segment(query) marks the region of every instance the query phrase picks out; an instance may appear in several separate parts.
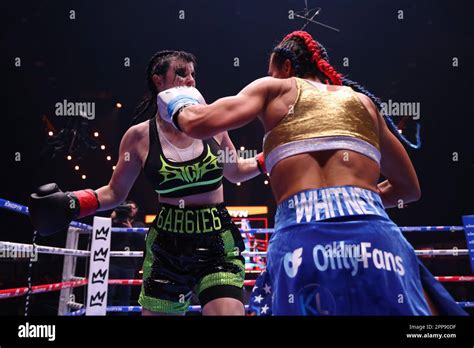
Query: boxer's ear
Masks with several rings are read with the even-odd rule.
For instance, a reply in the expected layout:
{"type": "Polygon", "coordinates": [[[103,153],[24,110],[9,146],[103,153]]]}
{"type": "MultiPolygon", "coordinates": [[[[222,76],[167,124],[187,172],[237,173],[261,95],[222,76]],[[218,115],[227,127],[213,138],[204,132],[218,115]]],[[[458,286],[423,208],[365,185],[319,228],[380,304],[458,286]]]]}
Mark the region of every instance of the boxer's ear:
{"type": "Polygon", "coordinates": [[[164,76],[158,75],[159,74],[154,74],[152,77],[152,79],[153,83],[158,91],[162,90],[164,85],[164,76]]]}
{"type": "Polygon", "coordinates": [[[285,59],[285,60],[282,67],[282,72],[283,72],[285,77],[288,78],[294,76],[294,70],[290,59],[285,59]]]}

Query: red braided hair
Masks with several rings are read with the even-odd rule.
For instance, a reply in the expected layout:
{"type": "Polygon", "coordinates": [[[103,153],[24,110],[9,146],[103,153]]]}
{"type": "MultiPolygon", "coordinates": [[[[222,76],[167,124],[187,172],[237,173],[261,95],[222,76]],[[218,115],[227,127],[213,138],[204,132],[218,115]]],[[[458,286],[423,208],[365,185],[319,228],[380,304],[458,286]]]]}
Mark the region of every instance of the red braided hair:
{"type": "Polygon", "coordinates": [[[310,34],[304,31],[294,31],[283,38],[282,42],[284,42],[295,37],[297,37],[303,40],[311,56],[311,62],[325,75],[331,80],[332,84],[337,85],[342,85],[342,75],[337,72],[327,61],[321,58],[320,53],[320,47],[310,34]]]}

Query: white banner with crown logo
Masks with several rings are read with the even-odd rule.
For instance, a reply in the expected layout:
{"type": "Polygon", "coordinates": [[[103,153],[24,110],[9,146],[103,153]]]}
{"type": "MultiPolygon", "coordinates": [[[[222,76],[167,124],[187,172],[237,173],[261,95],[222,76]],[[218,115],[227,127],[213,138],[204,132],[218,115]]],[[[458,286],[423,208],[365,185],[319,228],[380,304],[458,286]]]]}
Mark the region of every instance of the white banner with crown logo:
{"type": "Polygon", "coordinates": [[[89,261],[89,272],[87,294],[86,315],[90,315],[101,316],[106,315],[107,301],[107,293],[109,273],[110,246],[111,236],[111,218],[95,217],[94,216],[93,225],[90,260],[89,261]]]}

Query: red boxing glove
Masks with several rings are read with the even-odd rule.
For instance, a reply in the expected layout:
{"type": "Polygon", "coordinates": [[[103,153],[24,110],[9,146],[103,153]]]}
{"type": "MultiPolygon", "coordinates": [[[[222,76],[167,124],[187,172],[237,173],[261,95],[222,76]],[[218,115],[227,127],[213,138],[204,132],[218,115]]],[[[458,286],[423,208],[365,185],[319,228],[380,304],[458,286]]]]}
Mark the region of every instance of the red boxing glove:
{"type": "Polygon", "coordinates": [[[258,168],[261,173],[265,175],[266,174],[268,174],[265,164],[265,160],[263,152],[262,152],[258,154],[257,155],[255,159],[256,159],[258,168]]]}

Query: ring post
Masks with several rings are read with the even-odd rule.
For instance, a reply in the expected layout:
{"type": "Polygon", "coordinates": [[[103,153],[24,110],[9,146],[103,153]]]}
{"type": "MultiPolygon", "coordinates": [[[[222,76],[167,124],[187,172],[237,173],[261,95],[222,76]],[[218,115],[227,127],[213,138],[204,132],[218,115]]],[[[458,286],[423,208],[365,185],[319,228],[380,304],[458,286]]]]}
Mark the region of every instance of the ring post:
{"type": "MultiPolygon", "coordinates": [[[[71,280],[75,275],[77,257],[65,255],[64,257],[63,266],[62,282],[66,282],[71,280]]],[[[73,288],[61,289],[58,310],[58,316],[66,315],[69,311],[67,304],[69,301],[73,300],[71,296],[73,295],[73,288]]],[[[77,228],[69,227],[67,232],[66,245],[65,247],[68,249],[73,249],[77,250],[78,248],[79,233],[77,228]]]]}
{"type": "Polygon", "coordinates": [[[471,272],[474,273],[474,215],[466,215],[468,216],[463,216],[463,220],[464,230],[470,261],[471,267],[471,272]]]}

